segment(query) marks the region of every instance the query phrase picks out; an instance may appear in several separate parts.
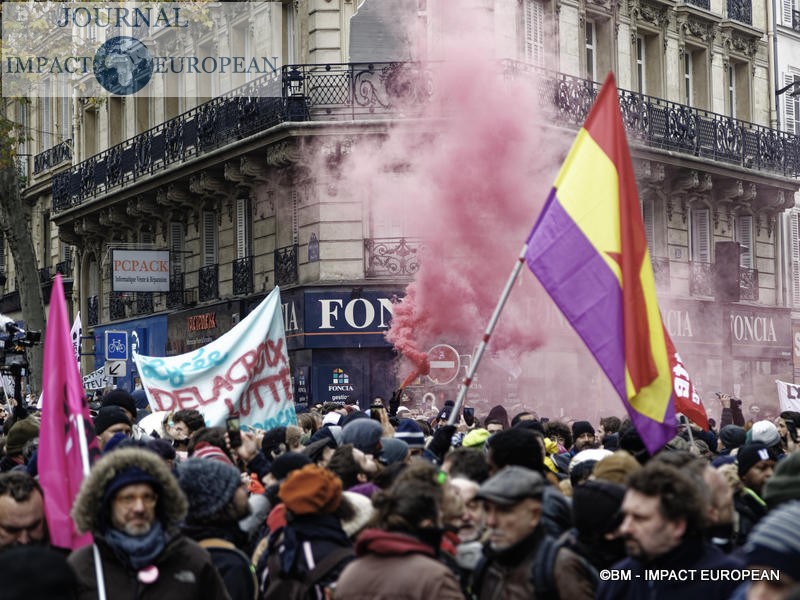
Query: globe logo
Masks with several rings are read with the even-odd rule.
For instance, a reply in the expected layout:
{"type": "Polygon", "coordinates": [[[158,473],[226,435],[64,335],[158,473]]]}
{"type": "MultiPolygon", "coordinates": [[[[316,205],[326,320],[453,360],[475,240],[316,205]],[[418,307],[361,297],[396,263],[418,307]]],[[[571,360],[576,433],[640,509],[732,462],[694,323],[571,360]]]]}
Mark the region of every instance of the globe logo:
{"type": "Polygon", "coordinates": [[[94,73],[97,80],[103,88],[115,95],[129,95],[134,94],[146,86],[152,76],[153,68],[153,60],[147,47],[140,40],[126,36],[118,36],[109,39],[98,49],[94,57],[93,64],[94,73]]]}

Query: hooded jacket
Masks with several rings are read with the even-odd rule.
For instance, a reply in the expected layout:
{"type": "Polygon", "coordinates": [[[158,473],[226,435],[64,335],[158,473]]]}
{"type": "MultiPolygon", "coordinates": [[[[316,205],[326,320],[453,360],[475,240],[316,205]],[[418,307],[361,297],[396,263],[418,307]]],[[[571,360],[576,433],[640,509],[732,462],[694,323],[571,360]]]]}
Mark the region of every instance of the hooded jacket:
{"type": "MultiPolygon", "coordinates": [[[[187,501],[164,461],[153,452],[138,448],[124,448],[105,454],[93,467],[89,475],[84,481],[73,505],[72,516],[78,530],[91,532],[99,551],[103,568],[107,597],[142,600],[169,598],[191,598],[206,600],[228,600],[229,596],[220,577],[212,563],[209,554],[195,542],[180,534],[177,525],[187,512],[187,501]],[[125,560],[117,555],[105,538],[111,526],[110,501],[104,501],[105,490],[117,474],[131,467],[137,467],[152,476],[159,486],[156,516],[163,526],[167,541],[163,550],[153,562],[157,570],[157,578],[151,584],[140,581],[140,573],[132,569],[125,560]]],[[[79,599],[86,600],[97,598],[98,594],[92,546],[86,546],[70,554],[69,562],[79,578],[79,599]]]]}
{"type": "Polygon", "coordinates": [[[442,563],[436,559],[436,551],[416,538],[406,534],[367,528],[359,537],[356,544],[357,559],[347,566],[338,580],[335,595],[339,600],[373,600],[405,598],[422,600],[432,598],[439,600],[460,600],[464,598],[455,575],[442,563]]]}

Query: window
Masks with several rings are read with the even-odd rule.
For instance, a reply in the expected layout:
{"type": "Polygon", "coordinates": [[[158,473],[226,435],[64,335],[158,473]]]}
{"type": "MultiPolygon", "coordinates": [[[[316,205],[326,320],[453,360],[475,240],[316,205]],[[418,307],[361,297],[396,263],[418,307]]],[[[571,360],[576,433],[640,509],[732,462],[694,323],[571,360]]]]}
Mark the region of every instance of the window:
{"type": "Polygon", "coordinates": [[[781,0],[781,4],[782,20],[784,26],[791,28],[793,27],[793,10],[799,10],[800,6],[796,0],[781,0]]]}
{"type": "Polygon", "coordinates": [[[654,222],[654,208],[652,199],[642,199],[642,203],[641,207],[642,211],[642,215],[649,253],[652,258],[654,255],[654,237],[655,233],[654,222]]]}
{"type": "Polygon", "coordinates": [[[597,45],[597,31],[595,21],[586,21],[585,30],[586,64],[586,77],[592,81],[597,81],[597,66],[596,61],[597,45]]]}
{"type": "Polygon", "coordinates": [[[735,239],[740,245],[740,266],[749,269],[753,268],[754,262],[754,247],[753,224],[753,215],[738,215],[736,220],[735,239]]]}
{"type": "Polygon", "coordinates": [[[23,99],[18,105],[18,121],[20,124],[22,129],[21,134],[21,138],[19,146],[19,153],[22,155],[27,155],[30,153],[29,146],[29,137],[31,137],[30,125],[29,108],[27,101],[23,99]]]}
{"type": "Polygon", "coordinates": [[[141,133],[147,131],[150,127],[150,97],[146,94],[144,94],[135,98],[135,105],[136,133],[141,133]]]}
{"type": "MultiPolygon", "coordinates": [[[[797,122],[800,121],[800,96],[792,96],[790,90],[778,97],[779,101],[783,101],[783,108],[785,128],[786,132],[800,136],[800,124],[797,122]]],[[[788,85],[794,82],[800,82],[800,75],[789,73],[784,74],[784,85],[788,85]]]]}
{"type": "Polygon", "coordinates": [[[184,272],[184,257],[185,227],[182,222],[171,221],[169,225],[169,241],[171,272],[173,274],[179,274],[184,272]]]}
{"type": "Polygon", "coordinates": [[[43,211],[41,218],[41,259],[42,267],[46,267],[50,265],[50,237],[51,233],[50,226],[50,211],[43,211]]]}
{"type": "Polygon", "coordinates": [[[537,0],[525,0],[524,9],[525,41],[524,39],[525,53],[525,57],[527,61],[537,65],[544,65],[544,9],[542,4],[537,0]]]}
{"type": "MultiPolygon", "coordinates": [[[[249,24],[250,23],[246,22],[238,26],[233,29],[234,33],[231,43],[233,47],[234,56],[241,56],[245,57],[245,64],[249,62],[249,58],[252,54],[251,45],[252,39],[249,24]]],[[[252,73],[247,69],[244,73],[233,73],[232,78],[233,86],[236,87],[250,81],[253,77],[252,73]]]]}
{"type": "Polygon", "coordinates": [[[84,150],[84,158],[88,158],[96,154],[98,151],[97,137],[98,133],[98,114],[96,110],[88,108],[84,112],[83,126],[84,150]]]}
{"type": "Polygon", "coordinates": [[[736,108],[737,104],[736,97],[736,70],[734,65],[728,65],[728,98],[729,114],[732,118],[736,118],[736,108]]]}
{"type": "MultiPolygon", "coordinates": [[[[6,265],[5,242],[4,235],[0,230],[0,274],[6,274],[6,265]]],[[[2,289],[2,286],[0,286],[0,289],[2,289]]]]}
{"type": "Polygon", "coordinates": [[[71,110],[72,106],[69,80],[63,79],[60,82],[59,104],[60,108],[59,119],[59,141],[67,140],[72,138],[72,117],[71,110]]]}
{"type": "Polygon", "coordinates": [[[644,36],[637,35],[636,40],[636,67],[638,91],[643,94],[647,94],[645,63],[646,45],[644,36]]]}
{"type": "Polygon", "coordinates": [[[202,216],[202,237],[203,259],[202,266],[216,265],[218,262],[218,257],[217,253],[218,249],[217,239],[218,229],[217,216],[214,211],[203,211],[202,216]]]}
{"type": "Polygon", "coordinates": [[[710,216],[709,209],[705,208],[696,208],[691,210],[691,218],[690,253],[692,261],[697,262],[709,263],[711,261],[710,250],[710,216]]]}
{"type": "Polygon", "coordinates": [[[800,307],[800,211],[793,210],[790,214],[789,224],[790,222],[791,267],[792,289],[792,299],[794,307],[800,307]]]}
{"type": "Polygon", "coordinates": [[[251,225],[252,221],[250,205],[250,198],[240,198],[236,200],[236,258],[244,258],[252,255],[252,230],[251,225]]]}
{"type": "Polygon", "coordinates": [[[109,146],[113,146],[121,143],[125,138],[125,108],[123,98],[113,96],[108,98],[108,104],[109,108],[108,112],[109,130],[109,146]]]}
{"type": "Polygon", "coordinates": [[[52,147],[53,143],[52,132],[53,121],[52,110],[52,98],[49,91],[49,82],[44,83],[46,96],[39,97],[39,104],[40,108],[39,115],[39,124],[37,129],[39,130],[40,142],[39,153],[52,147]]]}
{"type": "Polygon", "coordinates": [[[693,101],[693,59],[692,52],[688,51],[684,51],[684,88],[685,94],[684,96],[685,104],[692,105],[693,101]]]}

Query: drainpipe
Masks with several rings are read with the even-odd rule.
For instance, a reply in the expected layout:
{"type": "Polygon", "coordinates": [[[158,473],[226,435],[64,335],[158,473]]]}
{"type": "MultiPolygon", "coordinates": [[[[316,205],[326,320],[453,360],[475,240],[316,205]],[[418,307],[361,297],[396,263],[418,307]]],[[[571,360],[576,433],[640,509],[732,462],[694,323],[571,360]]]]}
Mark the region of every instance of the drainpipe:
{"type": "Polygon", "coordinates": [[[780,129],[780,113],[778,107],[778,99],[775,93],[779,87],[779,74],[777,66],[778,56],[778,43],[776,34],[777,26],[777,11],[776,2],[779,0],[771,0],[766,3],[767,9],[767,23],[769,28],[768,35],[768,47],[769,69],[773,73],[773,77],[769,84],[770,88],[769,92],[770,96],[770,127],[774,129],[780,129]]]}

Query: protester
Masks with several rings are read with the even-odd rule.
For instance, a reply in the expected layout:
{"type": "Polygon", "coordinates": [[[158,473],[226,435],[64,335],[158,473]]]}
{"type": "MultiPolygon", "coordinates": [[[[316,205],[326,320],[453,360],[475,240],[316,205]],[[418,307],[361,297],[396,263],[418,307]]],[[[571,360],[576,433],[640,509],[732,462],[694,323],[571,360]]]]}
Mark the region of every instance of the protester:
{"type": "Polygon", "coordinates": [[[104,449],[107,443],[118,433],[129,437],[132,432],[131,421],[126,411],[121,407],[114,405],[101,407],[94,419],[94,426],[96,435],[101,449],[104,449]]]}
{"type": "Polygon", "coordinates": [[[621,506],[626,490],[624,486],[603,480],[589,480],[577,486],[573,491],[572,502],[574,528],[564,535],[563,542],[568,548],[588,561],[596,572],[607,569],[626,556],[624,541],[618,529],[622,522],[621,506]]]}
{"type": "Polygon", "coordinates": [[[257,584],[252,571],[249,557],[242,552],[247,549],[247,536],[239,526],[239,521],[249,514],[247,483],[241,478],[240,473],[231,463],[211,458],[191,458],[177,465],[177,479],[188,501],[188,512],[182,528],[182,532],[208,550],[214,564],[221,576],[232,600],[251,600],[256,594],[257,584]]]}
{"type": "Polygon", "coordinates": [[[18,471],[13,471],[0,474],[0,552],[16,546],[31,545],[46,545],[50,542],[45,517],[43,492],[37,481],[27,473],[18,471]]]}
{"type": "Polygon", "coordinates": [[[727,599],[738,583],[730,581],[704,581],[699,577],[669,578],[656,582],[649,580],[645,572],[692,570],[729,570],[741,568],[741,564],[704,540],[705,508],[701,494],[691,478],[675,467],[655,460],[630,476],[622,507],[624,517],[620,530],[624,538],[628,558],[614,565],[613,570],[631,574],[623,581],[601,581],[597,594],[598,600],[652,598],[654,586],[658,586],[659,597],[686,600],[700,599],[704,600],[727,599]]]}
{"type": "Polygon", "coordinates": [[[30,416],[23,419],[16,421],[10,429],[6,438],[6,454],[0,461],[0,472],[6,472],[15,468],[24,467],[27,463],[30,453],[27,446],[36,441],[39,435],[39,422],[35,417],[30,416]]]}
{"type": "MultiPolygon", "coordinates": [[[[137,448],[122,448],[104,455],[94,466],[82,484],[71,513],[78,530],[91,532],[99,552],[107,597],[137,597],[144,587],[151,598],[192,598],[214,600],[228,598],[223,581],[205,550],[178,531],[178,524],[187,514],[187,501],[177,482],[160,457],[151,451],[137,448]]],[[[98,598],[98,588],[92,546],[86,546],[70,554],[69,561],[79,579],[79,599],[86,600],[98,598]]]]}
{"type": "Polygon", "coordinates": [[[0,596],[5,600],[75,600],[78,596],[78,581],[64,554],[53,549],[39,546],[25,545],[5,550],[0,561],[0,596]]]}
{"type": "Polygon", "coordinates": [[[176,411],[172,415],[172,419],[168,423],[167,433],[172,440],[181,460],[186,458],[189,441],[191,436],[197,431],[205,427],[205,422],[203,416],[198,410],[192,409],[185,409],[176,411]]]}
{"type": "Polygon", "coordinates": [[[518,599],[538,597],[553,591],[563,600],[589,599],[594,597],[591,579],[579,557],[566,548],[560,548],[555,554],[552,565],[546,564],[539,569],[533,560],[543,551],[541,546],[551,540],[540,523],[542,514],[542,498],[546,485],[541,474],[519,466],[509,466],[496,473],[480,486],[474,498],[484,502],[486,528],[488,532],[488,542],[484,549],[484,557],[474,570],[471,588],[480,600],[495,598],[518,599]]]}
{"type": "Polygon", "coordinates": [[[763,498],[770,510],[774,509],[781,504],[793,500],[800,500],[800,452],[797,451],[790,454],[784,459],[777,463],[772,476],[766,482],[763,489],[763,498]]]}
{"type": "Polygon", "coordinates": [[[379,495],[374,501],[377,514],[377,528],[365,529],[358,538],[355,549],[358,558],[347,566],[337,582],[335,597],[339,600],[395,598],[401,593],[404,598],[415,599],[460,600],[464,598],[455,575],[436,558],[441,536],[440,510],[443,490],[437,484],[415,480],[394,486],[385,494],[379,495]]]}
{"type": "Polygon", "coordinates": [[[743,544],[752,529],[767,512],[767,505],[762,496],[765,485],[773,473],[775,461],[765,445],[753,443],[742,447],[737,454],[737,464],[738,474],[743,486],[734,496],[734,505],[739,516],[739,524],[737,541],[738,545],[743,544]]]}

